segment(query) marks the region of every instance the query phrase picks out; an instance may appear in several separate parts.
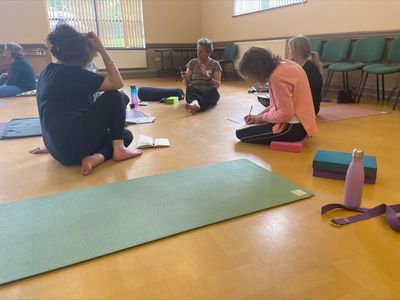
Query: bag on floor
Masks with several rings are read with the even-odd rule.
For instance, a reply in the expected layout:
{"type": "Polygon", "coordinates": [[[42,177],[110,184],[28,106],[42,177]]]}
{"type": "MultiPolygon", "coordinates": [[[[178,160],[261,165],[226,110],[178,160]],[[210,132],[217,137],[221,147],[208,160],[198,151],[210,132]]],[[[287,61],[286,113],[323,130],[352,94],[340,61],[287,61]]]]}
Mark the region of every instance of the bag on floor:
{"type": "Polygon", "coordinates": [[[354,103],[352,92],[351,90],[346,91],[342,90],[339,90],[337,98],[337,103],[354,103]]]}

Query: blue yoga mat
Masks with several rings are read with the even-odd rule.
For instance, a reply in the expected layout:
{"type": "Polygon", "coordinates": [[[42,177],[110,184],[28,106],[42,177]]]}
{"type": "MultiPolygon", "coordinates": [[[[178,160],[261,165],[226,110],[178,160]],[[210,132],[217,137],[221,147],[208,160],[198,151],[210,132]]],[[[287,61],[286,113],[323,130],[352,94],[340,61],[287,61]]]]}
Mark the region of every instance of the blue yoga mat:
{"type": "Polygon", "coordinates": [[[293,183],[247,160],[235,160],[227,162],[135,179],[28,200],[0,206],[0,284],[6,283],[60,268],[173,235],[211,224],[312,196],[312,194],[293,183]]]}
{"type": "Polygon", "coordinates": [[[10,122],[6,123],[4,130],[1,132],[0,130],[0,139],[8,139],[28,137],[37,136],[41,136],[42,134],[41,129],[40,120],[37,116],[36,118],[26,118],[12,119],[10,122]]]}

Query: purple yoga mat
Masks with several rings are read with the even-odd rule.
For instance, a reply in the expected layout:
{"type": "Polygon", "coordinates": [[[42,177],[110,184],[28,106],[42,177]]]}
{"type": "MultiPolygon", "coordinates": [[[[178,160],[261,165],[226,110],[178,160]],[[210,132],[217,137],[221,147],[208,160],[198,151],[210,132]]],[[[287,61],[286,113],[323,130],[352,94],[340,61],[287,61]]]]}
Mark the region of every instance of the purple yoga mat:
{"type": "MultiPolygon", "coordinates": [[[[327,171],[323,170],[313,169],[313,176],[318,177],[329,178],[336,179],[345,180],[346,174],[344,173],[340,173],[331,171],[327,171]]],[[[376,177],[365,177],[364,182],[364,183],[371,184],[375,184],[376,180],[376,177]]]]}

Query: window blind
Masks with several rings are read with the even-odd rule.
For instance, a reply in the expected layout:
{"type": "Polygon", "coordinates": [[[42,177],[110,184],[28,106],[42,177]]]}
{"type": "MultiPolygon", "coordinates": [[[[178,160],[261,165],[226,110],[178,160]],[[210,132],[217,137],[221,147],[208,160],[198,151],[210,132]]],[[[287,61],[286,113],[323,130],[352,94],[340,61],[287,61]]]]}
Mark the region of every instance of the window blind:
{"type": "Polygon", "coordinates": [[[144,24],[143,17],[142,0],[51,0],[47,0],[48,6],[48,16],[51,29],[60,21],[68,23],[81,32],[87,32],[92,31],[96,33],[107,48],[145,48],[144,24]]]}

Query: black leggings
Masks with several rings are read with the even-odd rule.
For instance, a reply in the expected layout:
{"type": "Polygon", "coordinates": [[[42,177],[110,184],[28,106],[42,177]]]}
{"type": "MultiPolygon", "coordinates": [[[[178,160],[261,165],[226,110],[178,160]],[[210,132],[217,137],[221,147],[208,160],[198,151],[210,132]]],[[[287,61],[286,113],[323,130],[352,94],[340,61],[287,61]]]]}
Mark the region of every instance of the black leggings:
{"type": "Polygon", "coordinates": [[[273,124],[266,123],[262,124],[251,126],[236,130],[236,134],[237,138],[243,142],[261,144],[269,144],[273,141],[280,141],[293,142],[303,140],[307,135],[305,130],[301,123],[286,123],[283,129],[280,133],[273,134],[272,130],[273,124]]]}
{"type": "Polygon", "coordinates": [[[203,111],[212,106],[216,105],[220,98],[220,94],[215,86],[210,86],[205,92],[201,92],[201,91],[191,86],[187,86],[186,93],[186,102],[189,103],[193,102],[194,100],[198,101],[200,106],[200,110],[203,111]]]}
{"type": "MultiPolygon", "coordinates": [[[[125,146],[129,146],[133,139],[132,133],[125,129],[126,109],[126,104],[129,99],[126,95],[117,91],[107,91],[100,95],[97,99],[87,110],[82,113],[76,113],[61,124],[59,129],[56,135],[49,138],[57,142],[57,146],[54,150],[50,145],[49,151],[59,162],[65,165],[79,164],[84,157],[99,153],[103,155],[106,160],[113,158],[113,150],[112,141],[122,139],[125,146]],[[70,125],[67,129],[65,124],[70,125]]],[[[57,124],[52,124],[52,126],[57,126],[57,124]]]]}

